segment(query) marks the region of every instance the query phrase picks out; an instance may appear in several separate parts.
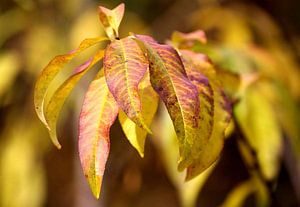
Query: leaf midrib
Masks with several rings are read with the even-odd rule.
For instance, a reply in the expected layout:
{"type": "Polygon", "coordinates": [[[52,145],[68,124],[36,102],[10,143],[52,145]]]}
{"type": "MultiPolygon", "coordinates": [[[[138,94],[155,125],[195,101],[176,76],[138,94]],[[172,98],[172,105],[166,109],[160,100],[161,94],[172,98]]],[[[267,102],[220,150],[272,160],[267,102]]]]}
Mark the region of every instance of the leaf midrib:
{"type": "MultiPolygon", "coordinates": [[[[173,91],[174,89],[175,95],[177,100],[180,104],[178,104],[180,109],[180,112],[183,118],[182,117],[184,129],[184,138],[186,137],[186,125],[184,119],[185,121],[185,118],[182,107],[181,106],[181,105],[179,98],[178,99],[176,88],[175,88],[171,77],[164,62],[159,54],[150,46],[146,43],[144,43],[148,45],[146,46],[151,49],[153,53],[159,57],[159,61],[160,65],[164,66],[163,67],[163,69],[167,74],[167,76],[171,83],[172,87],[173,91]]],[[[186,143],[186,139],[184,139],[184,143],[185,141],[186,143]]]]}

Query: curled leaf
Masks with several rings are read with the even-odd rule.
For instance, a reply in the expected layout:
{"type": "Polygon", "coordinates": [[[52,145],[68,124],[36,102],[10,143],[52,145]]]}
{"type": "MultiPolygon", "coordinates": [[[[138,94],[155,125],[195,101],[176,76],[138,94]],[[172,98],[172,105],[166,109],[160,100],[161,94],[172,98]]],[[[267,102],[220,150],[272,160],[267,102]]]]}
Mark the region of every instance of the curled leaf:
{"type": "Polygon", "coordinates": [[[135,41],[128,37],[123,39],[113,41],[107,48],[105,52],[104,63],[103,61],[104,67],[105,75],[107,83],[109,89],[113,95],[119,106],[125,113],[128,117],[140,127],[146,130],[151,133],[142,116],[141,107],[141,103],[140,98],[138,92],[138,86],[144,75],[148,67],[148,64],[141,49],[140,49],[135,41]]]}
{"type": "Polygon", "coordinates": [[[84,74],[100,60],[104,57],[104,52],[105,51],[101,50],[92,58],[74,70],[75,73],[62,84],[55,92],[46,106],[45,114],[45,118],[47,123],[47,127],[49,131],[50,137],[54,144],[59,148],[61,148],[61,147],[58,141],[57,136],[56,127],[59,115],[59,114],[66,99],[69,95],[74,87],[84,74]]]}
{"type": "MultiPolygon", "coordinates": [[[[149,74],[146,74],[144,80],[140,83],[139,88],[139,94],[141,98],[141,113],[145,120],[145,124],[148,126],[152,125],[151,124],[157,109],[158,105],[158,97],[156,93],[153,89],[150,83],[149,76],[149,74]]],[[[147,135],[147,131],[139,127],[132,121],[127,117],[125,113],[121,111],[119,114],[119,120],[121,124],[121,126],[127,138],[132,145],[139,153],[142,158],[144,155],[144,148],[145,140],[147,135]]]]}
{"type": "Polygon", "coordinates": [[[108,89],[102,72],[92,81],[85,96],[83,106],[80,114],[79,127],[79,154],[82,167],[91,189],[95,197],[99,199],[103,175],[104,174],[105,166],[108,157],[110,146],[109,135],[110,127],[114,122],[118,113],[118,107],[112,95],[108,89]]]}
{"type": "Polygon", "coordinates": [[[36,112],[40,120],[46,125],[47,125],[44,114],[44,101],[49,85],[53,80],[61,69],[71,60],[81,52],[86,49],[100,42],[107,40],[107,38],[100,37],[98,38],[91,38],[83,40],[80,44],[78,48],[64,55],[59,55],[52,59],[48,64],[43,70],[38,79],[35,85],[34,94],[34,103],[36,112]]]}
{"type": "Polygon", "coordinates": [[[198,135],[197,130],[199,123],[198,115],[199,111],[199,101],[197,88],[190,82],[185,72],[183,64],[178,54],[174,48],[168,45],[159,44],[153,41],[146,36],[137,35],[136,40],[146,52],[149,60],[150,80],[153,87],[165,104],[173,122],[176,133],[179,140],[180,162],[178,167],[181,171],[191,163],[193,154],[192,151],[202,149],[195,149],[194,146],[196,142],[202,142],[198,135]]]}
{"type": "Polygon", "coordinates": [[[124,3],[122,3],[112,10],[106,8],[101,6],[99,6],[99,18],[104,28],[106,33],[111,40],[113,40],[119,37],[118,33],[118,29],[124,14],[125,7],[124,3]]]}

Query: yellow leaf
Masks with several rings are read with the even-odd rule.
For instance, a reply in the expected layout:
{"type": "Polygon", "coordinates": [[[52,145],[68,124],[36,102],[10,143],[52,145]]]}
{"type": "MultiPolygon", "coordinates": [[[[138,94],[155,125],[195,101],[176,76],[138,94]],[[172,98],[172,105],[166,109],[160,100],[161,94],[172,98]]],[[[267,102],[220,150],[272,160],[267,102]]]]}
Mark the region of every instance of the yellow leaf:
{"type": "MultiPolygon", "coordinates": [[[[149,75],[148,72],[145,76],[144,80],[140,83],[139,88],[139,95],[141,98],[141,113],[146,125],[149,126],[151,125],[153,119],[157,109],[158,103],[158,96],[154,90],[153,90],[149,79],[149,75]]],[[[142,158],[144,155],[144,148],[145,140],[147,135],[147,131],[141,128],[128,118],[124,112],[120,111],[119,116],[119,120],[121,124],[123,130],[127,138],[132,145],[139,153],[142,158]]]]}
{"type": "Polygon", "coordinates": [[[101,69],[96,78],[91,83],[85,96],[83,105],[81,110],[79,124],[79,154],[82,167],[91,189],[95,197],[99,199],[102,181],[109,152],[110,146],[109,133],[111,125],[114,123],[118,113],[118,106],[108,88],[101,69]]]}
{"type": "Polygon", "coordinates": [[[34,103],[36,112],[40,120],[47,126],[47,123],[45,119],[44,112],[44,104],[45,98],[47,94],[47,90],[50,84],[62,68],[70,61],[81,52],[86,49],[102,41],[104,41],[108,39],[106,38],[101,37],[97,38],[94,38],[86,39],[82,41],[78,48],[64,55],[59,55],[57,56],[49,62],[47,66],[45,67],[40,75],[37,80],[34,91],[34,103]]]}
{"type": "MultiPolygon", "coordinates": [[[[267,82],[256,82],[251,85],[247,88],[240,101],[237,105],[234,110],[237,120],[244,134],[246,139],[250,145],[256,153],[257,159],[263,175],[266,180],[270,180],[274,179],[277,175],[280,165],[280,159],[282,151],[282,147],[281,130],[274,110],[272,104],[268,98],[268,95],[264,93],[266,87],[268,88],[267,82]]],[[[265,91],[270,94],[272,90],[265,91]]]]}
{"type": "Polygon", "coordinates": [[[104,7],[100,6],[99,7],[99,17],[102,24],[106,32],[106,33],[111,40],[113,40],[117,38],[119,38],[118,31],[118,29],[124,14],[125,7],[124,3],[122,3],[112,10],[110,10],[104,7]]]}
{"type": "Polygon", "coordinates": [[[102,59],[104,55],[104,51],[102,50],[97,52],[95,56],[82,65],[78,67],[75,71],[75,74],[73,75],[64,82],[55,92],[46,106],[45,117],[47,125],[46,125],[49,131],[50,137],[54,144],[59,148],[61,148],[57,138],[56,125],[58,120],[59,114],[66,99],[69,95],[74,87],[84,74],[100,60],[102,59]]]}

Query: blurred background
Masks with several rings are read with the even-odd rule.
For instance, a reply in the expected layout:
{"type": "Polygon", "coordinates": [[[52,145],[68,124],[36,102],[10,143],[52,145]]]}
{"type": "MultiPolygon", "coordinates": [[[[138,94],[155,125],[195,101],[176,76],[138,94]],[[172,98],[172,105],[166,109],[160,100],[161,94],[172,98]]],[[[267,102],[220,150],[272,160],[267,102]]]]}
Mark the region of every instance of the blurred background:
{"type": "MultiPolygon", "coordinates": [[[[284,206],[293,207],[300,206],[300,162],[299,127],[298,117],[300,94],[299,74],[300,48],[300,1],[296,0],[122,0],[1,0],[0,5],[0,207],[56,207],[75,206],[131,207],[202,206],[206,207],[223,206],[284,206]],[[142,160],[126,139],[117,121],[111,130],[111,151],[105,172],[100,201],[94,199],[81,170],[77,146],[77,130],[78,116],[84,93],[94,74],[102,66],[98,65],[80,83],[66,103],[58,125],[58,132],[62,146],[62,150],[57,150],[51,143],[46,129],[38,119],[34,111],[33,102],[33,90],[35,81],[40,72],[55,55],[65,53],[77,47],[83,38],[103,36],[104,32],[98,19],[97,6],[102,5],[112,9],[123,1],[126,6],[125,16],[121,25],[121,37],[131,32],[152,35],[162,43],[170,37],[173,31],[190,32],[197,29],[202,29],[207,33],[208,45],[197,49],[201,52],[207,53],[220,66],[241,75],[250,71],[258,71],[271,79],[280,85],[280,96],[285,98],[281,105],[291,110],[287,112],[290,116],[282,121],[280,127],[273,129],[279,134],[280,146],[266,153],[276,156],[276,164],[270,166],[275,172],[270,182],[264,183],[267,189],[254,186],[249,168],[243,158],[243,148],[236,138],[237,134],[229,133],[221,156],[218,162],[195,182],[189,185],[182,184],[182,175],[174,175],[174,166],[177,160],[176,144],[162,136],[169,136],[160,120],[164,120],[163,108],[159,111],[155,128],[164,131],[146,139],[145,156],[142,160]]],[[[55,82],[60,83],[70,74],[72,66],[76,65],[82,58],[71,63],[66,70],[55,82]]],[[[280,114],[282,108],[278,108],[269,115],[280,114]]],[[[259,120],[260,112],[255,111],[259,120]]],[[[271,106],[278,106],[275,101],[271,106]]],[[[89,55],[88,51],[83,58],[89,55]]]]}

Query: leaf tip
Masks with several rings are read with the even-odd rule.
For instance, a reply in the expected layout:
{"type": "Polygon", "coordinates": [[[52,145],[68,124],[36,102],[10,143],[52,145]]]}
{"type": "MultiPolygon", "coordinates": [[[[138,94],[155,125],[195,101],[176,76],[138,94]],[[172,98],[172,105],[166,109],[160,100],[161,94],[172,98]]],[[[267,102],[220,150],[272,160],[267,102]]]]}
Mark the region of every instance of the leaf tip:
{"type": "Polygon", "coordinates": [[[101,188],[102,182],[102,176],[96,175],[98,176],[94,175],[96,176],[94,176],[89,177],[88,175],[88,180],[90,188],[94,197],[97,199],[101,198],[100,197],[101,188]]]}
{"type": "Polygon", "coordinates": [[[55,146],[56,146],[58,150],[61,150],[62,146],[57,142],[56,144],[55,142],[55,146]]]}
{"type": "Polygon", "coordinates": [[[140,150],[138,150],[138,152],[141,158],[144,158],[144,151],[140,150]]]}
{"type": "Polygon", "coordinates": [[[49,131],[49,134],[52,142],[57,148],[58,149],[60,150],[62,147],[59,142],[56,135],[56,131],[52,131],[49,127],[48,125],[47,127],[49,131]]]}

